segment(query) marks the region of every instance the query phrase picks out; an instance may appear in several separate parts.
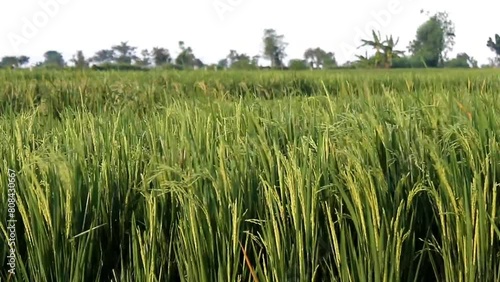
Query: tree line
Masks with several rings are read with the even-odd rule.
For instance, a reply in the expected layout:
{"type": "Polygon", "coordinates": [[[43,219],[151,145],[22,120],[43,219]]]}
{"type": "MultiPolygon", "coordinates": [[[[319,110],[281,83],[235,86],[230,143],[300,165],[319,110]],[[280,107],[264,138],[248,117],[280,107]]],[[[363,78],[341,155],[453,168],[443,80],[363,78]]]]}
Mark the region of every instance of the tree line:
{"type": "MultiPolygon", "coordinates": [[[[404,51],[395,49],[400,40],[390,35],[383,38],[379,31],[372,31],[372,38],[362,39],[362,44],[357,48],[366,47],[371,48],[376,52],[372,55],[357,55],[357,60],[338,65],[334,52],[326,51],[319,47],[312,47],[305,50],[302,58],[293,58],[285,63],[287,43],[284,36],[273,29],[264,29],[262,41],[264,47],[261,54],[252,56],[235,50],[230,50],[227,56],[221,59],[215,64],[207,65],[195,56],[192,48],[188,46],[182,40],[178,44],[180,53],[174,58],[167,48],[159,47],[138,51],[136,47],[131,46],[125,41],[97,52],[91,57],[87,58],[82,51],[77,51],[69,61],[73,64],[73,68],[116,69],[147,69],[153,67],[158,67],[176,69],[196,69],[203,68],[226,69],[245,69],[249,70],[263,68],[259,64],[260,59],[268,60],[271,69],[324,69],[347,68],[434,68],[441,67],[474,68],[479,67],[477,61],[466,53],[458,53],[455,58],[449,58],[448,53],[452,50],[455,43],[455,27],[445,11],[432,14],[425,12],[428,18],[416,31],[415,39],[410,42],[407,48],[408,54],[404,51]]],[[[44,53],[44,60],[35,64],[35,68],[62,68],[69,66],[59,51],[51,50],[44,53]]],[[[500,67],[500,35],[496,34],[487,40],[485,45],[494,53],[494,57],[489,59],[489,63],[480,67],[500,67]]],[[[30,58],[26,56],[5,56],[0,61],[0,67],[7,67],[16,68],[26,66],[29,62],[30,58]]]]}

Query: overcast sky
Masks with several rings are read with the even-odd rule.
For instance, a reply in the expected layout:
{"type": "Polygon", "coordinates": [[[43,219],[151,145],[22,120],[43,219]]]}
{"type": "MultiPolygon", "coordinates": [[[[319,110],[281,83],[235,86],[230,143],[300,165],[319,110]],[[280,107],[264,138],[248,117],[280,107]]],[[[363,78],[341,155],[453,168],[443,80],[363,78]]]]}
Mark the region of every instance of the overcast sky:
{"type": "Polygon", "coordinates": [[[340,63],[355,59],[355,54],[364,54],[364,50],[356,50],[361,38],[368,38],[372,29],[380,30],[383,37],[390,34],[400,38],[399,50],[405,50],[410,40],[414,39],[416,30],[426,19],[425,15],[420,14],[420,10],[447,11],[456,26],[456,44],[452,53],[465,52],[474,57],[482,64],[495,55],[485,46],[487,39],[500,31],[498,23],[499,0],[458,1],[444,0],[370,0],[333,1],[328,0],[140,0],[0,0],[0,19],[0,56],[22,54],[31,57],[31,63],[42,60],[44,52],[51,50],[61,51],[67,61],[78,50],[82,50],[86,56],[92,56],[97,51],[125,41],[139,50],[156,46],[168,48],[173,55],[178,54],[178,41],[182,40],[193,49],[196,56],[206,63],[215,63],[228,54],[230,49],[253,56],[261,53],[263,29],[273,28],[285,36],[285,41],[289,43],[287,50],[288,58],[300,58],[308,47],[320,47],[328,51],[333,51],[340,63]]]}

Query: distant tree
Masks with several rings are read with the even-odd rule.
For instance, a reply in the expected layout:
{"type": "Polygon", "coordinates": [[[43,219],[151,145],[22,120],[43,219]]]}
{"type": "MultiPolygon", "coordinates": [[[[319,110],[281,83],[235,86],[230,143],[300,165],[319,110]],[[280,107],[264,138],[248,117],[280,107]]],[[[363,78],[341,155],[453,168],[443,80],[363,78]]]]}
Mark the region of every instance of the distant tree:
{"type": "Polygon", "coordinates": [[[386,36],[386,40],[384,40],[382,47],[384,52],[383,56],[384,64],[385,68],[391,68],[393,65],[393,60],[397,58],[400,58],[401,55],[404,55],[404,51],[394,50],[399,41],[399,37],[395,42],[392,35],[389,37],[386,36]]]}
{"type": "Polygon", "coordinates": [[[369,68],[377,66],[379,61],[377,56],[368,57],[367,51],[364,56],[362,55],[357,55],[355,56],[359,59],[355,62],[354,62],[350,65],[351,67],[362,68],[369,68]]]}
{"type": "Polygon", "coordinates": [[[181,51],[175,60],[176,65],[180,66],[183,69],[191,69],[195,67],[196,59],[196,58],[193,53],[193,51],[191,47],[185,47],[185,43],[183,41],[179,41],[179,47],[181,51]]]}
{"type": "Polygon", "coordinates": [[[229,63],[227,58],[223,58],[218,61],[217,66],[220,69],[225,69],[229,68],[229,63]]]}
{"type": "Polygon", "coordinates": [[[336,62],[335,54],[332,52],[327,52],[323,60],[323,68],[326,69],[332,69],[338,67],[337,60],[336,62]]]}
{"type": "Polygon", "coordinates": [[[133,47],[128,45],[128,42],[122,42],[118,45],[116,45],[112,46],[111,51],[112,49],[115,53],[115,59],[116,63],[120,64],[129,65],[133,63],[131,62],[137,60],[137,56],[135,54],[137,47],[133,47]]]}
{"type": "Polygon", "coordinates": [[[258,68],[258,65],[254,64],[250,58],[248,57],[244,57],[232,64],[231,67],[233,69],[247,70],[256,69],[258,68]]]}
{"type": "Polygon", "coordinates": [[[288,64],[290,70],[306,70],[308,69],[310,64],[307,60],[303,59],[291,59],[288,64]]]}
{"type": "MultiPolygon", "coordinates": [[[[378,67],[383,64],[384,59],[383,48],[383,43],[381,39],[380,33],[377,34],[373,29],[372,32],[373,40],[362,39],[362,45],[357,48],[359,48],[369,46],[367,47],[372,47],[376,52],[373,58],[374,62],[374,67],[378,67]]],[[[368,61],[368,57],[365,58],[361,56],[360,60],[368,61]]]]}
{"type": "MultiPolygon", "coordinates": [[[[448,14],[445,12],[439,12],[430,17],[430,18],[417,29],[416,39],[410,42],[409,51],[415,56],[421,59],[428,67],[437,67],[443,64],[447,57],[447,53],[451,51],[455,43],[454,39],[455,37],[455,30],[454,23],[448,19],[448,14]]],[[[426,14],[429,15],[428,11],[426,14]]]]}
{"type": "Polygon", "coordinates": [[[5,67],[9,67],[13,66],[17,67],[19,63],[18,60],[18,58],[14,56],[6,56],[5,58],[4,56],[0,62],[0,67],[4,68],[5,67]]]}
{"type": "Polygon", "coordinates": [[[172,62],[172,59],[168,50],[164,48],[156,47],[154,47],[152,51],[152,59],[153,61],[156,66],[160,66],[164,65],[169,64],[172,62]]]}
{"type": "Polygon", "coordinates": [[[417,39],[410,43],[410,51],[414,56],[419,57],[425,62],[425,64],[431,67],[436,67],[440,64],[442,53],[444,49],[444,39],[442,30],[438,21],[434,19],[427,21],[424,25],[420,26],[417,32],[417,39]]]}
{"type": "Polygon", "coordinates": [[[114,62],[115,60],[115,58],[114,51],[110,49],[105,49],[98,51],[91,60],[93,62],[95,62],[99,64],[110,63],[114,62]]]}
{"type": "Polygon", "coordinates": [[[63,67],[67,64],[65,62],[62,54],[56,51],[52,50],[48,51],[44,54],[44,59],[45,59],[43,63],[44,66],[53,67],[63,67]]]}
{"type": "Polygon", "coordinates": [[[445,62],[444,66],[450,68],[478,68],[478,62],[472,57],[471,57],[466,53],[461,53],[457,54],[456,58],[449,60],[445,62]]]}
{"type": "Polygon", "coordinates": [[[2,58],[0,62],[0,67],[11,67],[13,66],[17,68],[26,64],[29,62],[29,57],[25,56],[18,56],[20,57],[12,56],[6,56],[2,58]]]}
{"type": "Polygon", "coordinates": [[[23,55],[16,58],[18,58],[18,66],[23,66],[29,63],[30,58],[26,56],[23,55]]]}
{"type": "Polygon", "coordinates": [[[391,68],[427,68],[426,64],[422,60],[417,57],[410,55],[408,56],[404,55],[402,56],[398,56],[393,58],[393,62],[391,68]]]}
{"type": "MultiPolygon", "coordinates": [[[[304,56],[305,62],[309,65],[311,69],[317,68],[321,68],[320,67],[322,63],[319,60],[317,53],[319,52],[318,49],[322,51],[319,47],[315,49],[309,48],[304,52],[304,56]]],[[[290,67],[292,63],[296,64],[299,62],[298,61],[297,59],[293,59],[289,61],[289,65],[290,67]]],[[[300,61],[302,61],[303,60],[299,60],[300,61]]]]}
{"type": "Polygon", "coordinates": [[[238,54],[236,50],[230,50],[229,54],[226,57],[228,64],[230,65],[237,61],[238,54]]]}
{"type": "Polygon", "coordinates": [[[76,68],[82,69],[90,67],[89,66],[89,60],[86,59],[82,51],[80,49],[73,57],[70,61],[74,63],[76,68]]]}
{"type": "Polygon", "coordinates": [[[339,67],[343,68],[350,69],[355,67],[356,64],[357,63],[349,60],[347,61],[339,67]]]}
{"type": "Polygon", "coordinates": [[[258,66],[259,64],[260,56],[258,55],[254,55],[251,60],[253,65],[258,66]]]}
{"type": "Polygon", "coordinates": [[[232,69],[257,69],[258,65],[257,64],[257,60],[256,56],[250,58],[250,56],[244,53],[240,54],[235,50],[230,50],[230,52],[227,56],[225,62],[228,67],[232,69]]]}
{"type": "Polygon", "coordinates": [[[363,44],[359,48],[367,46],[373,48],[376,52],[374,56],[370,57],[358,56],[360,60],[360,64],[371,64],[378,69],[378,67],[391,68],[393,65],[393,60],[404,54],[404,51],[393,50],[399,41],[400,39],[394,40],[392,35],[389,37],[386,36],[386,39],[382,41],[381,37],[380,32],[376,33],[373,29],[372,31],[373,40],[362,40],[363,44]]]}
{"type": "Polygon", "coordinates": [[[304,58],[309,65],[313,68],[319,68],[328,69],[333,68],[337,66],[337,64],[334,53],[332,52],[327,52],[322,49],[318,47],[316,48],[310,48],[306,50],[304,54],[304,58]]]}
{"type": "Polygon", "coordinates": [[[271,67],[276,68],[276,67],[280,68],[284,66],[284,59],[286,56],[285,50],[288,44],[284,42],[284,35],[278,35],[274,29],[264,29],[263,43],[264,47],[263,53],[263,57],[271,62],[271,67]]]}
{"type": "Polygon", "coordinates": [[[151,63],[151,55],[149,51],[150,50],[145,49],[141,51],[141,55],[140,57],[136,59],[136,65],[140,66],[145,67],[149,66],[151,63]]]}
{"type": "Polygon", "coordinates": [[[204,62],[200,59],[199,58],[195,58],[194,61],[194,65],[192,66],[196,69],[200,69],[205,67],[205,66],[204,62]]]}
{"type": "MultiPolygon", "coordinates": [[[[495,40],[494,40],[490,37],[488,41],[487,42],[487,47],[490,48],[491,51],[495,53],[495,59],[493,59],[493,64],[496,65],[500,65],[500,36],[499,34],[495,34],[495,40]]],[[[490,64],[491,66],[491,61],[490,64]]]]}

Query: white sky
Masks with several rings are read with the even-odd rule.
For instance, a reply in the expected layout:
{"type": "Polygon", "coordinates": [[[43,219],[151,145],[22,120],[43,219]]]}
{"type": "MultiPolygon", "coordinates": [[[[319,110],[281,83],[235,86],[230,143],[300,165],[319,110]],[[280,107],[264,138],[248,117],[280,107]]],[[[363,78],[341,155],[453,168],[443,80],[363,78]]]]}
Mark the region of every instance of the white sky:
{"type": "Polygon", "coordinates": [[[447,11],[456,28],[456,43],[453,53],[466,52],[478,60],[480,64],[487,63],[487,59],[494,55],[486,46],[486,41],[500,31],[498,24],[498,12],[500,8],[500,0],[458,1],[438,0],[352,0],[348,1],[312,0],[140,0],[0,0],[0,9],[3,13],[0,18],[0,56],[22,54],[31,57],[30,63],[41,61],[46,50],[56,50],[62,52],[67,61],[79,49],[89,57],[99,50],[108,48],[125,40],[140,50],[157,46],[167,48],[175,56],[178,52],[178,41],[182,40],[193,49],[196,56],[206,63],[215,63],[228,54],[231,48],[251,56],[261,53],[263,29],[272,27],[285,36],[285,41],[289,43],[287,50],[288,58],[300,58],[308,47],[318,47],[334,52],[339,63],[355,59],[355,54],[364,54],[364,50],[352,50],[360,44],[360,38],[371,38],[371,29],[380,30],[383,37],[391,34],[401,39],[397,49],[406,51],[409,41],[414,38],[417,27],[426,20],[426,16],[420,14],[420,10],[447,11]],[[43,8],[44,3],[51,3],[48,10],[43,8]],[[28,22],[32,24],[35,29],[30,29],[28,22]],[[376,17],[385,13],[390,16],[376,17]]]}

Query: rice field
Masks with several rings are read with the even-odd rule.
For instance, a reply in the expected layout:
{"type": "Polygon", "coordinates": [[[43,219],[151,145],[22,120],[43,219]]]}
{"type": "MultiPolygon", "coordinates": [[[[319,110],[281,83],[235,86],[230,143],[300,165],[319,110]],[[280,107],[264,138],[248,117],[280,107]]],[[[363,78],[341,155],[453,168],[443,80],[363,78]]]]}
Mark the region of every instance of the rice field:
{"type": "Polygon", "coordinates": [[[500,72],[496,70],[464,70],[284,72],[136,72],[24,71],[0,71],[0,216],[0,281],[64,281],[340,281],[344,282],[437,281],[455,282],[500,281],[500,72]],[[10,183],[15,183],[15,274],[9,273],[9,205],[10,183]]]}

